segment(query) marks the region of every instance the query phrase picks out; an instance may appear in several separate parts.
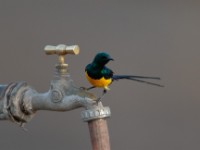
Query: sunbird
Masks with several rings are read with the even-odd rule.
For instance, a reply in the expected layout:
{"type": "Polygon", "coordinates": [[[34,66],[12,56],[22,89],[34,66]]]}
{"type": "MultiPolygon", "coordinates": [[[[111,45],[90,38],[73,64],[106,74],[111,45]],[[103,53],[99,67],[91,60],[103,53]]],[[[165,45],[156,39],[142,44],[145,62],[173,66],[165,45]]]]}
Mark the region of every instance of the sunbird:
{"type": "Polygon", "coordinates": [[[115,75],[113,71],[107,67],[106,66],[107,63],[114,60],[110,55],[104,52],[99,52],[101,53],[97,53],[92,62],[85,67],[85,71],[87,80],[89,81],[92,86],[86,89],[89,90],[95,88],[103,88],[103,91],[102,96],[97,99],[97,102],[99,102],[103,96],[107,93],[108,90],[110,90],[109,86],[113,81],[117,81],[121,79],[126,79],[140,82],[156,86],[163,87],[163,85],[158,84],[143,80],[140,79],[151,79],[160,80],[160,77],[151,77],[145,76],[127,75],[115,75]]]}

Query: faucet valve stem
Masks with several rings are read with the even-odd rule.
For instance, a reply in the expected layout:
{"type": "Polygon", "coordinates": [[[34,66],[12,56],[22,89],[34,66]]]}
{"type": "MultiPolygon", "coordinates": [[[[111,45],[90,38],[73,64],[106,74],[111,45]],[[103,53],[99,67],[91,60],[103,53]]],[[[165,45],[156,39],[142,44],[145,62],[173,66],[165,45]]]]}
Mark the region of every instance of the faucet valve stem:
{"type": "Polygon", "coordinates": [[[63,73],[67,72],[66,67],[67,69],[68,64],[65,63],[65,55],[69,54],[78,55],[80,50],[79,51],[79,46],[77,45],[73,45],[69,46],[62,44],[60,44],[56,46],[49,45],[45,46],[44,50],[47,55],[51,55],[55,54],[58,55],[58,64],[56,65],[56,69],[57,68],[59,73],[63,73]]]}

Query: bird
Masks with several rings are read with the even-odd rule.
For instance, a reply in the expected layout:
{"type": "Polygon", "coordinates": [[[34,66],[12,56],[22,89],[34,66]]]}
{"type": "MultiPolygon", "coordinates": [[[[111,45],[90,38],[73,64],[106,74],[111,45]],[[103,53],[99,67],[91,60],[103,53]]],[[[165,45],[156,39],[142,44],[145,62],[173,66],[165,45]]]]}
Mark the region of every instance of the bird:
{"type": "Polygon", "coordinates": [[[101,100],[106,93],[110,90],[109,85],[115,81],[122,80],[120,79],[125,79],[135,81],[144,83],[160,87],[164,87],[164,86],[159,84],[143,80],[141,79],[151,79],[160,80],[160,77],[139,76],[137,75],[115,75],[113,71],[105,65],[109,62],[114,60],[108,53],[104,52],[100,52],[98,53],[97,53],[92,62],[87,65],[86,64],[85,71],[86,77],[89,82],[92,86],[88,88],[86,88],[86,90],[90,90],[94,88],[102,88],[103,90],[102,96],[97,99],[97,102],[101,101],[101,100]]]}

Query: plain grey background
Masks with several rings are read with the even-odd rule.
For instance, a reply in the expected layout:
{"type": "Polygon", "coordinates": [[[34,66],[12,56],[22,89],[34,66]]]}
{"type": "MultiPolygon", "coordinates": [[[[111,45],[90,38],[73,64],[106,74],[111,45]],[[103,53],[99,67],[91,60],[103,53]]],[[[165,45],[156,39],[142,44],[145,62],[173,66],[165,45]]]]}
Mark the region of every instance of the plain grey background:
{"type": "MultiPolygon", "coordinates": [[[[112,112],[112,116],[108,121],[112,150],[196,150],[200,149],[200,93],[199,88],[200,82],[199,78],[200,74],[200,2],[192,0],[190,1],[172,0],[167,1],[161,0],[146,1],[140,0],[103,1],[86,0],[0,0],[0,9],[0,83],[5,84],[15,81],[26,81],[39,92],[46,92],[49,87],[51,78],[53,78],[54,66],[57,60],[56,56],[46,56],[43,50],[45,45],[52,44],[52,45],[63,44],[78,44],[81,50],[79,56],[68,56],[66,61],[70,66],[70,72],[76,86],[89,86],[84,74],[84,68],[86,64],[90,63],[96,53],[100,51],[108,52],[116,60],[108,65],[117,74],[129,74],[140,75],[159,76],[163,79],[159,83],[165,84],[166,88],[160,88],[134,82],[126,81],[122,81],[112,84],[111,91],[107,94],[103,100],[104,105],[110,106],[112,112]]],[[[81,109],[68,112],[52,112],[44,111],[38,112],[34,119],[26,125],[28,132],[25,132],[15,124],[5,121],[0,121],[0,150],[67,150],[87,150],[91,149],[89,134],[87,124],[82,122],[80,118],[81,109]]],[[[93,92],[98,94],[100,90],[93,90],[93,92]]]]}

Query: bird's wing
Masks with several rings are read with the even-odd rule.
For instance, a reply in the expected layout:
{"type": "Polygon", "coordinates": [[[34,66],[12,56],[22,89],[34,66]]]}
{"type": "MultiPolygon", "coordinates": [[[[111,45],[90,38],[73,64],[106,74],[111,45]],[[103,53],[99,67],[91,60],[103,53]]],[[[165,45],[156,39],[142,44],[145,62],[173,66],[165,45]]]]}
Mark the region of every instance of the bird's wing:
{"type": "Polygon", "coordinates": [[[113,76],[113,71],[110,69],[106,67],[104,67],[101,71],[102,76],[106,79],[111,79],[113,76]]]}

